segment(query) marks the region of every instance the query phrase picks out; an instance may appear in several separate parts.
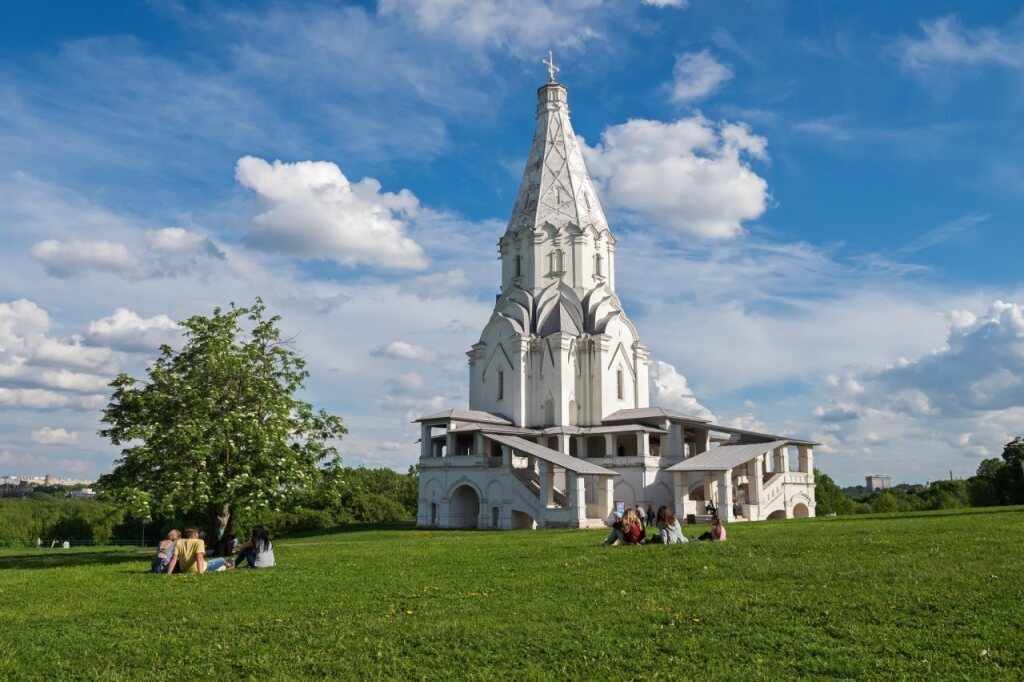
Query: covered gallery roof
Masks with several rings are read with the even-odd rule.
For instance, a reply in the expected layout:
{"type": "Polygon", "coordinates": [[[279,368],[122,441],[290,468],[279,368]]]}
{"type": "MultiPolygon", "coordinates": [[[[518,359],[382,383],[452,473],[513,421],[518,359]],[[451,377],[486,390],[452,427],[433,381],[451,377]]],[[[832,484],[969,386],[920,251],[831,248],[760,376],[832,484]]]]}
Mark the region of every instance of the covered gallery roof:
{"type": "Polygon", "coordinates": [[[709,420],[691,416],[677,411],[655,406],[655,407],[621,409],[612,413],[603,419],[604,422],[617,422],[648,419],[665,419],[684,420],[701,423],[708,423],[709,420]]]}
{"type": "Polygon", "coordinates": [[[719,446],[694,456],[668,468],[668,471],[723,471],[735,468],[761,455],[778,447],[791,444],[791,440],[777,440],[769,442],[719,446]]]}
{"type": "Polygon", "coordinates": [[[431,421],[447,419],[507,425],[513,425],[512,421],[501,414],[477,410],[461,409],[451,409],[445,411],[421,417],[415,420],[417,422],[431,421]]]}
{"type": "Polygon", "coordinates": [[[618,472],[608,469],[579,458],[573,457],[515,436],[484,432],[485,437],[520,452],[536,457],[573,472],[580,474],[619,475],[618,472]]]}

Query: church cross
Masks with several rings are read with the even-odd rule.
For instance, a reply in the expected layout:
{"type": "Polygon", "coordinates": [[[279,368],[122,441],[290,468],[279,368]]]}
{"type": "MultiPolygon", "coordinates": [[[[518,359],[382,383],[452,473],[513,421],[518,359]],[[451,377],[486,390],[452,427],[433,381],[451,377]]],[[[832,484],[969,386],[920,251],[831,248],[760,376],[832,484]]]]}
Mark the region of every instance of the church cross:
{"type": "Polygon", "coordinates": [[[549,75],[549,82],[553,83],[556,82],[555,75],[556,72],[560,71],[560,68],[555,65],[553,58],[553,52],[549,50],[549,56],[548,60],[542,60],[542,63],[548,67],[549,75]]]}

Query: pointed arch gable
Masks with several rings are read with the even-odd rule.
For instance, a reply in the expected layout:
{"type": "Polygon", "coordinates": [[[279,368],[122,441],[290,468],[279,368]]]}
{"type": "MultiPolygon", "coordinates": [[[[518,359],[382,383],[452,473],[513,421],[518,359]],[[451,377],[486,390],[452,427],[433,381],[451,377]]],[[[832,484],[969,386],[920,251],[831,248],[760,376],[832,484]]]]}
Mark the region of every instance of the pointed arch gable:
{"type": "Polygon", "coordinates": [[[509,370],[514,371],[515,367],[508,353],[505,349],[502,343],[499,342],[488,358],[480,377],[485,383],[487,374],[496,358],[500,361],[503,358],[509,370]]]}
{"type": "Polygon", "coordinates": [[[636,375],[635,370],[623,343],[619,342],[609,361],[607,369],[611,369],[615,363],[617,357],[621,356],[626,366],[635,380],[636,375]]]}

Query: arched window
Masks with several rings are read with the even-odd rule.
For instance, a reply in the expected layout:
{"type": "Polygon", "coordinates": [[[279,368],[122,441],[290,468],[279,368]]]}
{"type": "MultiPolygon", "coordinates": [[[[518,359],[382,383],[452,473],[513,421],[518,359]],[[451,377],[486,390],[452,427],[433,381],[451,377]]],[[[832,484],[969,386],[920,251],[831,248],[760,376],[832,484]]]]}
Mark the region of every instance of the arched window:
{"type": "Polygon", "coordinates": [[[500,522],[500,507],[494,506],[492,509],[492,527],[496,529],[499,528],[500,522]]]}
{"type": "Polygon", "coordinates": [[[504,396],[504,375],[503,370],[498,370],[497,377],[497,400],[502,400],[504,396]]]}
{"type": "Polygon", "coordinates": [[[617,396],[619,400],[624,400],[625,393],[624,380],[624,373],[621,368],[617,370],[617,396]]]}
{"type": "Polygon", "coordinates": [[[522,276],[522,260],[520,255],[516,255],[514,261],[514,277],[518,278],[522,276]]]}
{"type": "Polygon", "coordinates": [[[594,267],[594,272],[595,276],[599,277],[603,277],[602,266],[602,258],[601,254],[595,254],[594,267]]]}
{"type": "Polygon", "coordinates": [[[431,503],[430,510],[430,526],[437,526],[437,503],[431,503]]]}

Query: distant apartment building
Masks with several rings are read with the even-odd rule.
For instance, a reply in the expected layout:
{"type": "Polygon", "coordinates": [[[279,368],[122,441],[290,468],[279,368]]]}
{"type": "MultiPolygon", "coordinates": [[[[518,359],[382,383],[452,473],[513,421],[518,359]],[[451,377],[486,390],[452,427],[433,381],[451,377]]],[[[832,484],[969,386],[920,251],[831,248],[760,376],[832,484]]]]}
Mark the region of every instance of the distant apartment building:
{"type": "Polygon", "coordinates": [[[874,475],[866,476],[866,484],[869,491],[873,492],[892,488],[890,476],[874,475]]]}

